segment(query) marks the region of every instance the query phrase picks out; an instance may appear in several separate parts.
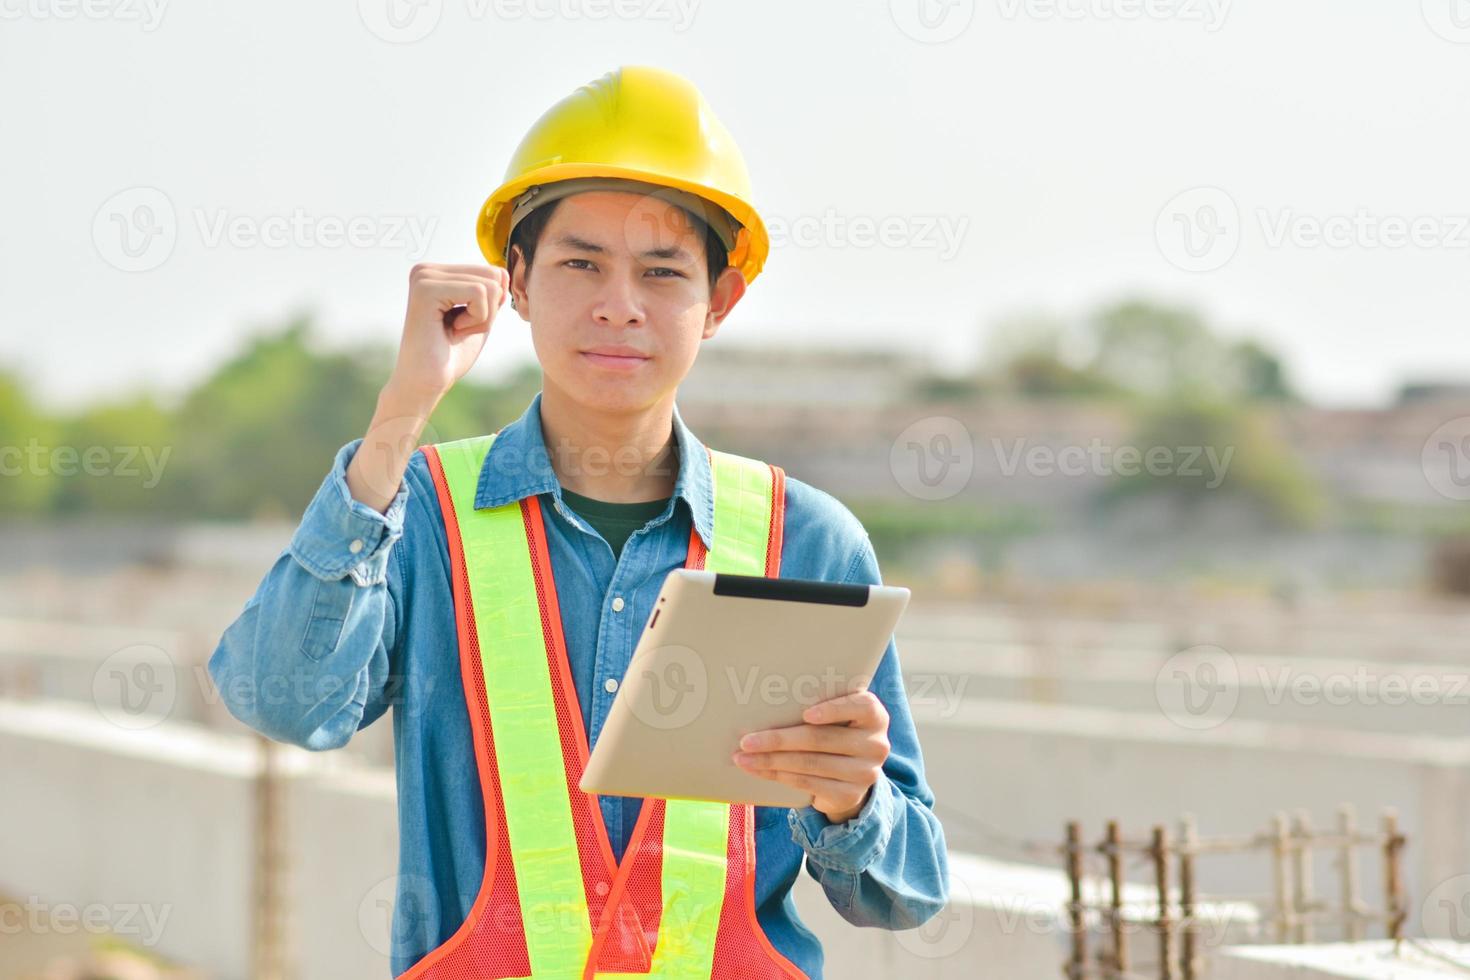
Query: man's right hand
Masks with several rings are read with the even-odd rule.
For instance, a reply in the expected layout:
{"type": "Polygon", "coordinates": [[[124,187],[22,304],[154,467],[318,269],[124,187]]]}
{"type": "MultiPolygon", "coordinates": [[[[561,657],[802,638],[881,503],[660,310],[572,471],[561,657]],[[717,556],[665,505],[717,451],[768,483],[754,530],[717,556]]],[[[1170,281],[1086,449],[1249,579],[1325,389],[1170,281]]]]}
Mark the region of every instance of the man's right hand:
{"type": "Polygon", "coordinates": [[[411,268],[407,312],[396,365],[379,395],[377,409],[364,440],[347,468],[346,479],[352,496],[383,514],[391,503],[429,417],[444,395],[467,373],[483,349],[492,324],[509,293],[509,276],[505,269],[497,266],[420,263],[411,268]]]}
{"type": "Polygon", "coordinates": [[[411,268],[407,311],[397,361],[387,386],[411,399],[435,404],[469,370],[482,351],[495,318],[509,294],[509,275],[503,267],[484,265],[420,263],[411,268]]]}

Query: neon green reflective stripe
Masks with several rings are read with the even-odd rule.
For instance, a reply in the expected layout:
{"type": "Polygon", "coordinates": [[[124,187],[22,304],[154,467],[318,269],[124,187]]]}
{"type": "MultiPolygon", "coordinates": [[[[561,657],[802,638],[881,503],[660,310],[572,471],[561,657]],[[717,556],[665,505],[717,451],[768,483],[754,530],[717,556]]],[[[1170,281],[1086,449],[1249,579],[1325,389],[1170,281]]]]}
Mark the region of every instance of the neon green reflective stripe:
{"type": "Polygon", "coordinates": [[[567,795],[565,769],[530,550],[519,502],[477,511],[473,505],[482,465],[494,435],[443,444],[438,447],[460,531],[496,747],[505,817],[525,932],[532,978],[580,978],[591,946],[592,937],[572,814],[567,795]]]}
{"type": "Polygon", "coordinates": [[[711,451],[715,518],[712,547],[706,559],[705,568],[718,572],[761,576],[765,575],[767,546],[772,507],[773,477],[769,466],[762,462],[719,451],[711,451]]]}
{"type": "MultiPolygon", "coordinates": [[[[663,908],[659,935],[649,974],[619,976],[645,976],[662,980],[707,980],[711,974],[728,869],[726,860],[730,807],[728,803],[671,799],[666,801],[662,884],[663,908]]],[[[713,450],[714,529],[712,546],[704,560],[707,571],[764,576],[772,503],[773,476],[765,463],[713,450]]]]}

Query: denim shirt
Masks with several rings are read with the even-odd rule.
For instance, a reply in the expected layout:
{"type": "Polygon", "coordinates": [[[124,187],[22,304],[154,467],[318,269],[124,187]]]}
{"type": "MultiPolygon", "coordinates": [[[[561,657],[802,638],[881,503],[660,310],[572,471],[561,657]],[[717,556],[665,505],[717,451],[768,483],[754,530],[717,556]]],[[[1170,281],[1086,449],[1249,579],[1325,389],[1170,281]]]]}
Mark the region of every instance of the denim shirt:
{"type": "MultiPolygon", "coordinates": [[[[415,452],[399,490],[383,515],[351,497],[344,474],[362,439],[343,445],[296,531],[209,659],[209,673],[233,716],[273,739],[315,750],[338,748],[392,707],[400,844],[390,966],[395,977],[447,940],[463,923],[481,887],[486,847],[483,801],[461,677],[447,543],[436,491],[423,453],[415,452]]],[[[859,814],[837,825],[815,808],[756,807],[755,897],[758,921],[776,949],[814,979],[822,975],[822,944],[799,919],[789,891],[803,863],[842,918],[855,925],[899,929],[916,927],[941,909],[948,896],[947,853],[902,682],[896,644],[891,639],[870,687],[888,709],[890,754],[859,814]]],[[[522,415],[499,431],[481,471],[474,507],[493,507],[539,495],[572,674],[589,742],[596,741],[663,579],[685,563],[691,525],[710,548],[713,506],[711,467],[703,446],[673,409],[679,463],[673,495],[661,514],[633,533],[616,562],[609,544],[565,504],[544,443],[538,392],[522,415]]],[[[781,577],[880,584],[877,560],[863,525],[835,497],[787,475],[781,577]]],[[[620,862],[643,800],[608,795],[597,797],[615,856],[620,862]]]]}

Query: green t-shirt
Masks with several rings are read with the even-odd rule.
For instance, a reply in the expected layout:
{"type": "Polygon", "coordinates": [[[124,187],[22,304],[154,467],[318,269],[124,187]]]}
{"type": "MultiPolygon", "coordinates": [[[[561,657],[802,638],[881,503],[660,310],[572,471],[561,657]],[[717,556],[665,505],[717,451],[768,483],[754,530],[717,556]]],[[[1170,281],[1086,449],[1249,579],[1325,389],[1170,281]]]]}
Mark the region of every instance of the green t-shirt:
{"type": "Polygon", "coordinates": [[[620,555],[623,546],[632,533],[663,512],[669,501],[669,497],[656,500],[622,503],[604,501],[571,492],[563,488],[562,495],[566,505],[588,522],[611,546],[616,560],[620,555]]]}

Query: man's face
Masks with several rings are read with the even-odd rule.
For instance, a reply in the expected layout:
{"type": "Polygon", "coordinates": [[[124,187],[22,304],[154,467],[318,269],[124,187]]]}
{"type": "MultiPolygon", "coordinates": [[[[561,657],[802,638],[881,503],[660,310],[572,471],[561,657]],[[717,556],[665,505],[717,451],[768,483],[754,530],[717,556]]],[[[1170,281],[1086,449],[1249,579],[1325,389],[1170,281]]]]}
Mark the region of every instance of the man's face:
{"type": "Polygon", "coordinates": [[[596,411],[622,411],[646,408],[672,394],[692,366],[702,340],[711,337],[745,289],[738,270],[725,269],[711,294],[708,283],[703,237],[683,210],[660,199],[630,192],[597,191],[575,194],[561,200],[541,233],[529,274],[522,260],[515,263],[512,287],[522,317],[531,323],[533,341],[547,384],[556,386],[576,402],[596,411]]]}

